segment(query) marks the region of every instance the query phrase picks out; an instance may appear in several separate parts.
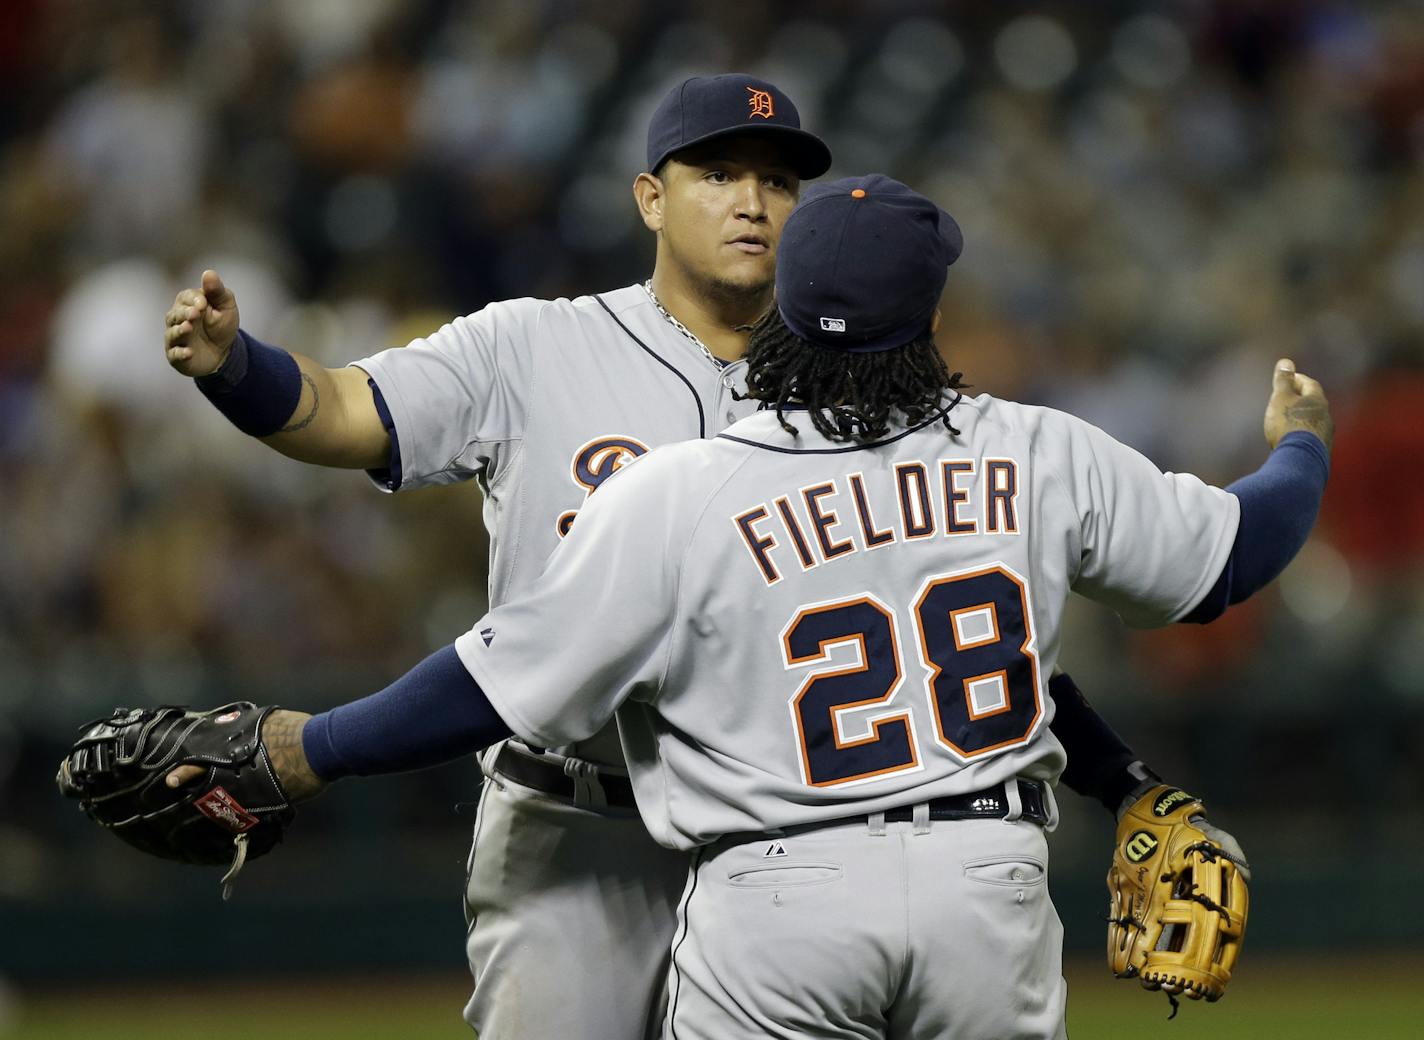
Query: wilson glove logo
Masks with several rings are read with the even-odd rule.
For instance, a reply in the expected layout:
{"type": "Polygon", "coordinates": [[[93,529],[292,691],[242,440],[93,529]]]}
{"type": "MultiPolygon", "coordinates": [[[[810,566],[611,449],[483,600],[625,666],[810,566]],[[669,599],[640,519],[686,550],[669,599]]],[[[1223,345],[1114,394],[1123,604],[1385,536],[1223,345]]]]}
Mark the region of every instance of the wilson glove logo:
{"type": "Polygon", "coordinates": [[[1164,817],[1181,804],[1196,800],[1190,794],[1180,789],[1174,789],[1165,793],[1154,803],[1153,814],[1158,817],[1164,817]]]}
{"type": "Polygon", "coordinates": [[[1151,857],[1156,851],[1160,844],[1157,838],[1148,831],[1141,830],[1132,834],[1124,843],[1124,854],[1131,863],[1140,863],[1151,857]]]}

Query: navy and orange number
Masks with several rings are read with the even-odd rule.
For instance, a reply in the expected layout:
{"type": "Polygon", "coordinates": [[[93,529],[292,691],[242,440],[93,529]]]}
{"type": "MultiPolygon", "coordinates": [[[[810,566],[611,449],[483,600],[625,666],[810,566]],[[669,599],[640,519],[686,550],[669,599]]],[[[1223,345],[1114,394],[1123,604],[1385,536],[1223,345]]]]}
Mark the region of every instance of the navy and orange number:
{"type": "MultiPolygon", "coordinates": [[[[905,678],[905,660],[894,610],[869,594],[798,609],[781,635],[786,669],[812,668],[789,702],[805,783],[822,787],[859,783],[921,768],[921,753],[910,710],[892,704],[905,678]],[[832,651],[839,646],[853,646],[856,658],[850,664],[832,665],[832,651]],[[847,733],[854,724],[859,735],[847,733]]],[[[910,611],[938,744],[963,761],[991,754],[1028,741],[1042,712],[1038,658],[1034,646],[1028,597],[1024,582],[1005,566],[996,565],[926,580],[910,611]]]]}

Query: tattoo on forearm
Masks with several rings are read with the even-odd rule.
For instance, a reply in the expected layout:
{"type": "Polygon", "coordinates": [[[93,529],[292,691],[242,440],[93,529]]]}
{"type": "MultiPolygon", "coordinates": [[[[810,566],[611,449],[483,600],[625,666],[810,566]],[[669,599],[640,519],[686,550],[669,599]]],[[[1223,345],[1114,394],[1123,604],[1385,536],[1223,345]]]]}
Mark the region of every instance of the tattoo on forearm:
{"type": "Polygon", "coordinates": [[[1314,400],[1301,400],[1288,405],[1285,411],[1285,418],[1294,428],[1303,429],[1320,437],[1328,448],[1332,443],[1334,428],[1333,419],[1327,405],[1322,402],[1314,400]]]}
{"type": "Polygon", "coordinates": [[[304,713],[279,710],[269,715],[263,724],[262,739],[273,767],[292,802],[299,802],[313,797],[321,792],[327,784],[311,770],[302,747],[302,730],[310,716],[304,713]]]}
{"type": "Polygon", "coordinates": [[[316,417],[320,407],[319,395],[315,381],[309,374],[303,372],[300,377],[305,388],[309,388],[311,393],[311,403],[308,411],[301,419],[292,421],[281,428],[280,432],[284,433],[300,431],[309,425],[316,417]]]}

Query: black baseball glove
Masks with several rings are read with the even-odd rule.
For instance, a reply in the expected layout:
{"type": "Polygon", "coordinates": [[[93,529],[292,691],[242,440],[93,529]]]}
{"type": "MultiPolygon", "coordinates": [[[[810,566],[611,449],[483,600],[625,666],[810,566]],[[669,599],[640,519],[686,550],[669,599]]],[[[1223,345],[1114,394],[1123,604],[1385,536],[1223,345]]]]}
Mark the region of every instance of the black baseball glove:
{"type": "Polygon", "coordinates": [[[116,709],[110,718],[87,724],[58,769],[57,782],[62,795],[78,800],[85,814],[123,840],[150,855],[197,864],[231,864],[223,880],[225,900],[231,894],[231,883],[246,859],[261,856],[277,845],[296,813],[273,768],[261,736],[263,722],[275,708],[238,701],[203,713],[172,705],[143,709],[116,709]],[[201,776],[175,789],[166,783],[167,774],[184,763],[206,769],[201,776]]]}

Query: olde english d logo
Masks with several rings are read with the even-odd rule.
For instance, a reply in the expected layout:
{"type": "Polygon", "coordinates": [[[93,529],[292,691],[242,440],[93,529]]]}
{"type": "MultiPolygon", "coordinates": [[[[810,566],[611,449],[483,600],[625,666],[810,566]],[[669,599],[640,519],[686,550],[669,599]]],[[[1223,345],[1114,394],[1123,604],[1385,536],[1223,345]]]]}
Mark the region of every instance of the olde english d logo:
{"type": "Polygon", "coordinates": [[[1124,843],[1124,852],[1129,861],[1133,863],[1140,863],[1152,856],[1158,848],[1160,843],[1157,838],[1148,831],[1141,830],[1132,834],[1124,843]]]}
{"type": "Polygon", "coordinates": [[[748,118],[759,117],[770,120],[774,115],[773,97],[770,93],[748,86],[747,89],[750,95],[748,102],[750,111],[748,118]]]}
{"type": "MultiPolygon", "coordinates": [[[[606,480],[619,470],[648,452],[647,446],[637,439],[626,436],[602,436],[587,442],[578,449],[571,462],[571,474],[573,482],[584,490],[586,496],[591,494],[606,480]]],[[[561,538],[567,536],[578,510],[569,510],[560,515],[557,521],[557,530],[561,538]]]]}

